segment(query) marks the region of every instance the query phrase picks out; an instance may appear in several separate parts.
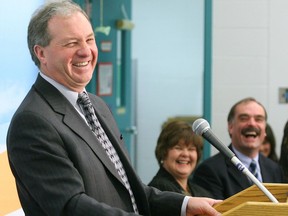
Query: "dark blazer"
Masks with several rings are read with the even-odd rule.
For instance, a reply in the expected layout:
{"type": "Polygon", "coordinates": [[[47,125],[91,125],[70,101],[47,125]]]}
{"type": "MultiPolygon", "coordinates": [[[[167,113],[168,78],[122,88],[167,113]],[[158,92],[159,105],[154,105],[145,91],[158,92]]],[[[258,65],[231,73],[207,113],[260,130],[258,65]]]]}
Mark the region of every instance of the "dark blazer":
{"type": "MultiPolygon", "coordinates": [[[[162,166],[161,165],[157,173],[148,185],[157,188],[162,191],[170,191],[180,193],[184,195],[186,195],[184,190],[171,174],[162,166]]],[[[192,196],[197,197],[212,197],[212,195],[207,191],[203,188],[189,181],[188,182],[188,186],[192,196]]]]}
{"type": "MultiPolygon", "coordinates": [[[[113,164],[107,156],[104,150],[81,116],[63,95],[54,87],[39,75],[37,80],[14,115],[7,134],[7,149],[11,169],[15,177],[18,193],[23,210],[27,216],[37,216],[48,215],[55,216],[60,215],[111,216],[134,215],[129,193],[123,184],[113,164]]],[[[139,211],[141,215],[180,215],[181,207],[184,196],[179,194],[163,192],[144,185],[131,167],[127,153],[124,147],[124,142],[110,111],[104,102],[97,96],[89,94],[99,120],[119,155],[125,169],[134,194],[139,211]]]]}
{"type": "MultiPolygon", "coordinates": [[[[220,153],[219,153],[202,162],[196,169],[191,182],[203,187],[213,194],[213,198],[220,199],[225,199],[251,186],[251,184],[247,177],[237,169],[227,157],[220,153]]],[[[283,174],[281,169],[279,165],[270,159],[266,158],[261,153],[259,156],[259,163],[264,184],[265,183],[283,183],[283,174]]],[[[231,145],[229,147],[232,151],[231,145]]]]}

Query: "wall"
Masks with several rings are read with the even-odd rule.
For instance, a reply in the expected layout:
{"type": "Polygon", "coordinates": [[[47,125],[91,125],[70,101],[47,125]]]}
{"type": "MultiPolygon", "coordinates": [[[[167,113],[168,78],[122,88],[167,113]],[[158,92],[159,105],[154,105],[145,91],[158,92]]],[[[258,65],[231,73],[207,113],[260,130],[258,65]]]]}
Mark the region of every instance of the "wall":
{"type": "MultiPolygon", "coordinates": [[[[230,140],[228,136],[226,119],[229,110],[236,101],[248,96],[252,96],[258,99],[266,107],[268,114],[268,121],[271,125],[276,136],[277,146],[277,153],[279,155],[284,125],[288,118],[287,104],[279,104],[278,95],[278,87],[287,87],[288,74],[286,71],[288,68],[288,45],[287,41],[288,35],[288,30],[286,22],[288,19],[288,1],[284,0],[279,0],[275,1],[269,0],[215,0],[213,3],[213,65],[212,72],[213,76],[212,89],[212,122],[211,126],[215,132],[223,142],[229,144],[230,140]]],[[[215,148],[212,153],[216,153],[215,148]]]]}
{"type": "Polygon", "coordinates": [[[151,0],[132,0],[132,17],[135,24],[135,28],[132,33],[132,56],[137,63],[137,70],[136,115],[138,131],[137,142],[137,163],[136,167],[137,171],[144,183],[148,183],[156,173],[158,169],[158,165],[154,153],[155,146],[163,123],[170,117],[181,116],[202,115],[202,102],[203,98],[202,87],[203,65],[203,25],[204,19],[203,15],[204,5],[204,0],[189,0],[175,1],[159,0],[155,1],[151,0]]]}

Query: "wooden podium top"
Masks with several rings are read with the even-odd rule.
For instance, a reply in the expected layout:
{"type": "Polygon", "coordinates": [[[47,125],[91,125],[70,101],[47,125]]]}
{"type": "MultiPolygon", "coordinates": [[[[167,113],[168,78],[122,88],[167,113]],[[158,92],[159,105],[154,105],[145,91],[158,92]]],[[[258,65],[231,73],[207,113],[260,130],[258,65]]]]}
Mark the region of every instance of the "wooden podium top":
{"type": "Polygon", "coordinates": [[[245,202],[234,208],[222,214],[222,216],[287,216],[288,214],[288,203],[282,203],[262,202],[245,202]]]}
{"type": "Polygon", "coordinates": [[[221,203],[214,206],[217,211],[221,212],[223,216],[242,216],[246,215],[257,216],[271,215],[284,216],[288,216],[288,205],[287,200],[288,188],[288,184],[262,183],[271,193],[277,199],[279,203],[275,203],[271,202],[269,198],[255,185],[252,186],[226,199],[221,203]]]}

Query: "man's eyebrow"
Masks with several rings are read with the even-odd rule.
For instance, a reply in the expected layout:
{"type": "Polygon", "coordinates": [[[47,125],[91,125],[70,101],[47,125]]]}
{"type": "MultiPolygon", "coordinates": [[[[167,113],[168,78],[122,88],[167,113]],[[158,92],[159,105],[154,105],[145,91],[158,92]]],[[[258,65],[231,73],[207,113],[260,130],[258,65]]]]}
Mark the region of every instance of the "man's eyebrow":
{"type": "Polygon", "coordinates": [[[246,116],[244,117],[249,116],[251,116],[249,114],[245,113],[241,113],[237,116],[242,117],[246,116]]]}
{"type": "Polygon", "coordinates": [[[261,118],[265,118],[265,116],[261,114],[253,115],[251,115],[246,113],[242,113],[237,116],[242,117],[250,117],[261,118]]]}
{"type": "Polygon", "coordinates": [[[88,35],[86,36],[89,37],[95,37],[95,34],[93,32],[88,35]]]}
{"type": "MultiPolygon", "coordinates": [[[[80,40],[76,37],[70,36],[72,37],[67,37],[60,40],[59,43],[59,44],[63,45],[67,43],[67,42],[74,41],[78,41],[80,40]]],[[[91,38],[91,37],[95,38],[95,36],[93,32],[89,34],[84,38],[91,38]]]]}

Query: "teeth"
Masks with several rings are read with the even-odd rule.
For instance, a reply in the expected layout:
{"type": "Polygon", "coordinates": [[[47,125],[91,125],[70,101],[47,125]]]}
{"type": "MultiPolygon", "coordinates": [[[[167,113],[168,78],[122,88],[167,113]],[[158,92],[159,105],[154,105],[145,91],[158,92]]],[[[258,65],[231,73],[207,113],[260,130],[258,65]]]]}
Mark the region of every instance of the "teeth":
{"type": "Polygon", "coordinates": [[[248,132],[245,134],[250,135],[256,135],[256,133],[254,132],[248,132]]]}
{"type": "Polygon", "coordinates": [[[178,163],[183,164],[188,164],[190,162],[186,161],[178,161],[178,163]]]}
{"type": "Polygon", "coordinates": [[[256,137],[258,135],[255,133],[250,132],[252,133],[246,133],[245,135],[246,137],[251,136],[256,137]]]}
{"type": "Polygon", "coordinates": [[[256,133],[252,132],[249,133],[249,132],[244,135],[249,136],[256,136],[256,133]]]}
{"type": "Polygon", "coordinates": [[[89,65],[88,64],[88,62],[83,62],[74,64],[76,66],[80,66],[78,67],[83,66],[89,65]]]}

